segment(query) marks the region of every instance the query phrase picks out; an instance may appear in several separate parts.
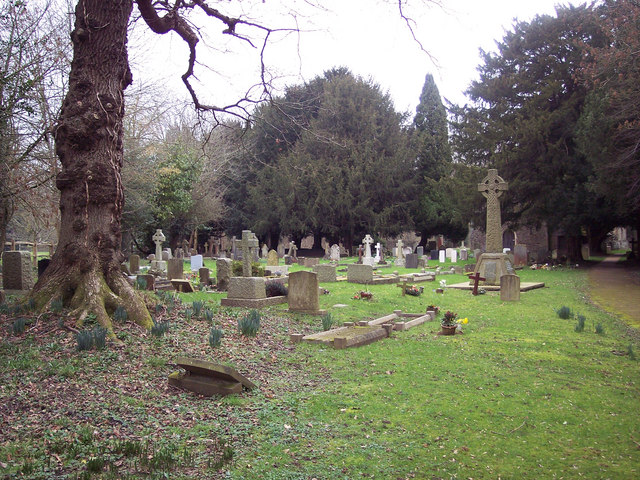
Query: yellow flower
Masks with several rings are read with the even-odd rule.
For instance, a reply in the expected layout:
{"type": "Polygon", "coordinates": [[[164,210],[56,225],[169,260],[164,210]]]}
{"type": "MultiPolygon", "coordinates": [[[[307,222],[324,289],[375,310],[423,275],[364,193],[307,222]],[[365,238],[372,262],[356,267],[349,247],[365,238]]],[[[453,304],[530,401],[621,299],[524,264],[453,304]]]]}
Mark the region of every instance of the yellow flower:
{"type": "Polygon", "coordinates": [[[468,322],[468,318],[465,317],[465,318],[461,320],[462,325],[463,324],[467,324],[468,322]]]}

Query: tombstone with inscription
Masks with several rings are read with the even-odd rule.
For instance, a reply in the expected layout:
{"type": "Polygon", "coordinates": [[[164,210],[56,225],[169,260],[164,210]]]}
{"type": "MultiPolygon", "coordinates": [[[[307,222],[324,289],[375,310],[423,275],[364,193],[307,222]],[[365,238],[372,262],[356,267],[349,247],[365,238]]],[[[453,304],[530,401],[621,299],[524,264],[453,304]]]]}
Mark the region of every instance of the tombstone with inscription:
{"type": "Polygon", "coordinates": [[[460,251],[460,258],[463,262],[464,261],[468,260],[468,249],[464,248],[463,247],[460,251]]]}
{"type": "Polygon", "coordinates": [[[168,259],[168,270],[167,276],[169,280],[176,279],[183,279],[183,271],[184,263],[182,259],[174,259],[168,259]]]}
{"type": "Polygon", "coordinates": [[[458,258],[458,253],[456,249],[453,249],[451,253],[451,262],[453,263],[457,262],[458,258]]]}
{"type": "Polygon", "coordinates": [[[422,246],[418,246],[416,250],[417,255],[420,257],[422,257],[424,254],[424,247],[422,246]]]}
{"type": "Polygon", "coordinates": [[[512,273],[501,275],[500,280],[500,299],[503,301],[516,301],[520,300],[520,280],[519,276],[512,273]]]}
{"type": "Polygon", "coordinates": [[[431,249],[433,250],[430,250],[430,255],[429,259],[432,260],[438,260],[439,258],[439,250],[435,249],[431,249]]]}
{"type": "Polygon", "coordinates": [[[518,244],[514,246],[514,266],[519,267],[527,265],[528,261],[528,255],[527,248],[525,244],[518,244]]]}
{"type": "Polygon", "coordinates": [[[232,260],[225,258],[220,258],[216,260],[217,280],[217,289],[220,291],[227,291],[228,289],[230,279],[232,270],[232,260]]]}
{"type": "Polygon", "coordinates": [[[326,264],[319,264],[314,266],[313,267],[313,271],[317,273],[318,277],[318,282],[322,283],[331,282],[336,282],[337,280],[336,269],[336,265],[326,264]]]}
{"type": "Polygon", "coordinates": [[[199,281],[201,285],[205,285],[206,286],[210,285],[210,272],[209,268],[205,267],[203,267],[198,270],[199,276],[199,281]]]}
{"type": "Polygon", "coordinates": [[[129,256],[129,269],[132,274],[137,274],[139,271],[140,259],[139,255],[133,254],[129,256]]]}
{"type": "Polygon", "coordinates": [[[408,268],[414,269],[418,268],[418,254],[411,253],[406,255],[405,260],[405,267],[408,268]]]}
{"type": "Polygon", "coordinates": [[[488,174],[478,186],[478,189],[487,200],[486,251],[477,259],[476,268],[474,273],[485,278],[483,284],[490,285],[500,285],[500,280],[501,276],[509,273],[513,273],[513,267],[507,255],[503,253],[502,236],[502,227],[499,197],[508,189],[508,184],[500,177],[495,169],[489,169],[488,174]]]}

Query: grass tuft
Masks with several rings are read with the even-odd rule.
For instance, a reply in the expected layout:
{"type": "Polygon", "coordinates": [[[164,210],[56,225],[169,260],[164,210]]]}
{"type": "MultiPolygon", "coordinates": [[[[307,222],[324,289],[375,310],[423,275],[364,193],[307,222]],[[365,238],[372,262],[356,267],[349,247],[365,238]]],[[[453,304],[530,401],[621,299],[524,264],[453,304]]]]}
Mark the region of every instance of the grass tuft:
{"type": "Polygon", "coordinates": [[[260,314],[257,310],[253,309],[247,314],[239,319],[238,320],[238,328],[242,335],[247,336],[256,336],[257,333],[260,327],[260,322],[261,318],[260,314]]]}

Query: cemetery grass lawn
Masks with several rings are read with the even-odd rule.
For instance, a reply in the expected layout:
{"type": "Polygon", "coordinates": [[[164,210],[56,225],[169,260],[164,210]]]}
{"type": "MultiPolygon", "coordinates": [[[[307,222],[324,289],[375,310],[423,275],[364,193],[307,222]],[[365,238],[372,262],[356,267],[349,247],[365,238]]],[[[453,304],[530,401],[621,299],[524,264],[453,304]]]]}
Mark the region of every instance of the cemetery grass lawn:
{"type": "MultiPolygon", "coordinates": [[[[115,325],[125,347],[77,353],[69,319],[37,319],[20,336],[11,333],[15,315],[0,315],[0,473],[10,478],[52,478],[56,475],[84,478],[226,478],[242,479],[467,478],[634,478],[640,476],[639,364],[626,353],[640,354],[639,334],[592,305],[585,294],[585,270],[519,271],[522,281],[544,281],[549,288],[523,293],[520,302],[501,303],[498,292],[473,297],[468,291],[447,289],[443,295],[433,292],[439,282],[417,283],[426,289],[421,297],[402,296],[397,285],[363,286],[344,282],[323,284],[331,293],[320,296],[320,307],[328,310],[338,322],[377,318],[398,309],[421,314],[430,303],[469,319],[462,336],[440,337],[439,322],[430,322],[371,345],[339,351],[319,345],[289,343],[288,334],[321,331],[321,318],[286,313],[284,305],[265,310],[257,338],[239,336],[235,324],[244,311],[219,308],[219,294],[199,293],[181,295],[183,306],[168,302],[158,308],[157,319],[170,321],[170,331],[159,339],[128,323],[115,325]],[[167,387],[167,375],[176,369],[172,364],[182,354],[232,365],[260,386],[257,390],[224,398],[204,398],[167,387]],[[222,346],[214,350],[207,343],[210,326],[204,318],[185,320],[183,308],[195,299],[204,300],[216,313],[214,322],[225,331],[222,346]],[[586,317],[584,332],[574,332],[576,321],[559,319],[554,310],[564,306],[586,317]],[[371,301],[351,298],[362,289],[374,293],[371,301]],[[84,474],[101,459],[105,461],[101,473],[84,474]],[[605,329],[603,335],[593,332],[598,323],[605,329]],[[138,444],[144,453],[134,453],[138,444]]],[[[463,275],[442,275],[449,285],[465,280],[463,275]]]]}

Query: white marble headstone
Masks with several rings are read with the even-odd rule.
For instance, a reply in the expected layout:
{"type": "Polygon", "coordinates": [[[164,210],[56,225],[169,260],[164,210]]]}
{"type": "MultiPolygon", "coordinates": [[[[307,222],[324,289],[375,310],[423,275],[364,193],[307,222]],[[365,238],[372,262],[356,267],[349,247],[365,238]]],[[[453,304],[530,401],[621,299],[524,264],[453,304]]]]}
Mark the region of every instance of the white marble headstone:
{"type": "Polygon", "coordinates": [[[445,263],[446,259],[446,251],[444,250],[439,250],[439,262],[441,263],[445,263]]]}
{"type": "Polygon", "coordinates": [[[200,255],[194,255],[190,257],[191,263],[191,271],[197,271],[201,268],[203,267],[203,256],[199,254],[200,255]]]}

